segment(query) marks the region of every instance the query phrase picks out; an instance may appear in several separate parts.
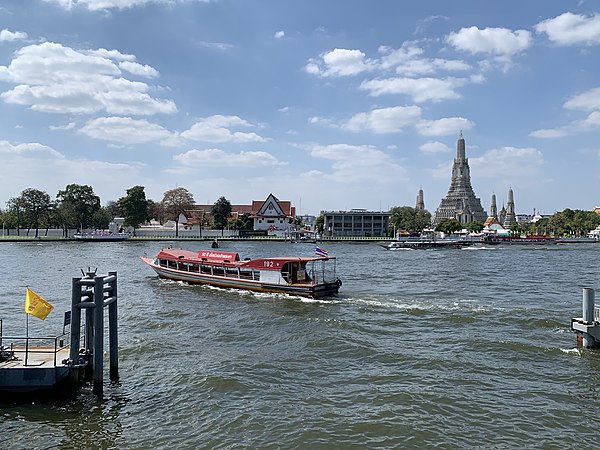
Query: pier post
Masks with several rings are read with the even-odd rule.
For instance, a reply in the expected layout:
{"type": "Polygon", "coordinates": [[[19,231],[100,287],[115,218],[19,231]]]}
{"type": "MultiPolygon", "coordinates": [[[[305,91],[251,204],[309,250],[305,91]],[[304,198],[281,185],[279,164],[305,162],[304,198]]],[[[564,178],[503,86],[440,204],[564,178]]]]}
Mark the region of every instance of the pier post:
{"type": "Polygon", "coordinates": [[[118,368],[118,335],[117,312],[117,272],[109,272],[109,276],[114,276],[114,280],[110,282],[110,296],[115,298],[108,307],[109,321],[109,350],[110,354],[109,369],[110,381],[118,381],[119,377],[118,368]]]}
{"type": "Polygon", "coordinates": [[[73,365],[77,365],[79,360],[79,348],[81,336],[81,309],[78,307],[81,299],[81,289],[78,283],[80,279],[76,278],[72,278],[72,299],[71,314],[70,337],[70,360],[73,365]]]}
{"type": "Polygon", "coordinates": [[[101,396],[103,392],[103,351],[104,329],[103,319],[104,311],[104,293],[103,289],[104,281],[104,277],[97,275],[94,279],[94,300],[95,306],[92,311],[93,315],[93,327],[94,331],[93,342],[93,394],[101,396]]]}
{"type": "MultiPolygon", "coordinates": [[[[584,324],[589,325],[593,325],[595,318],[594,319],[595,300],[595,293],[594,289],[590,288],[583,288],[583,298],[582,302],[583,314],[583,320],[584,324]]],[[[593,347],[594,343],[594,337],[587,333],[583,333],[583,347],[593,347]]]]}

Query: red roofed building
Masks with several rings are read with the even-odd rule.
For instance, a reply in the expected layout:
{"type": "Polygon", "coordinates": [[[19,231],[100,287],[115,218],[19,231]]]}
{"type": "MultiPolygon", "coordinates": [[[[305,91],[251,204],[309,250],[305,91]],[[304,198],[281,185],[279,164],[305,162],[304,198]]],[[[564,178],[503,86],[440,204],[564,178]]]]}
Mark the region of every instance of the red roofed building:
{"type": "MultiPolygon", "coordinates": [[[[232,204],[232,211],[230,220],[236,219],[245,214],[249,215],[253,219],[255,231],[264,231],[287,230],[294,224],[296,213],[295,207],[292,206],[290,201],[279,201],[273,194],[269,194],[266,200],[262,201],[253,201],[251,205],[236,205],[232,204]]],[[[213,205],[195,205],[193,209],[185,211],[188,226],[210,226],[212,223],[212,216],[211,212],[213,205]]]]}

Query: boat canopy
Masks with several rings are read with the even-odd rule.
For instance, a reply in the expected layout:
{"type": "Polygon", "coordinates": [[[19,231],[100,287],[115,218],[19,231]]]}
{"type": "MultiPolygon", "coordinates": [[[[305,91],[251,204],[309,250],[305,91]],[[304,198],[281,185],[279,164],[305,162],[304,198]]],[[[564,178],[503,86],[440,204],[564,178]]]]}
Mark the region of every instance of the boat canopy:
{"type": "Polygon", "coordinates": [[[248,258],[241,261],[238,253],[232,252],[226,252],[215,250],[200,250],[198,253],[186,250],[171,248],[163,249],[155,256],[159,259],[176,260],[184,262],[194,263],[219,264],[229,264],[241,267],[246,267],[254,269],[269,270],[280,270],[287,262],[303,264],[314,261],[322,261],[335,260],[335,257],[324,257],[320,256],[304,257],[291,256],[287,257],[276,257],[256,259],[252,260],[248,258]]]}

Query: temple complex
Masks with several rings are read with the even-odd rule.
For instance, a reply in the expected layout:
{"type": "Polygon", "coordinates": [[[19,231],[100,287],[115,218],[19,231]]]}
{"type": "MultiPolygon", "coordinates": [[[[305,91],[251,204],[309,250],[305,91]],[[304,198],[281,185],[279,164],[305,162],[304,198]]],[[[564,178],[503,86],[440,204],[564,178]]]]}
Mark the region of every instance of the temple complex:
{"type": "Polygon", "coordinates": [[[473,221],[485,222],[487,218],[487,214],[483,209],[480,199],[475,196],[471,183],[470,176],[470,168],[465,153],[465,141],[461,132],[457,144],[457,153],[453,163],[451,184],[448,192],[445,198],[443,198],[435,214],[435,222],[438,223],[443,219],[455,219],[462,225],[466,225],[473,221]]]}

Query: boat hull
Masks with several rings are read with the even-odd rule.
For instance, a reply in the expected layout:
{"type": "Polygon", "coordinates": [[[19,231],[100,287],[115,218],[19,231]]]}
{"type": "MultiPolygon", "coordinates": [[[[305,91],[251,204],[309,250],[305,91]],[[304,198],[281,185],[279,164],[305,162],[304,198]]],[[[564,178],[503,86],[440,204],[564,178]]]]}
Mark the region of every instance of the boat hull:
{"type": "Polygon", "coordinates": [[[319,299],[337,294],[341,285],[340,281],[329,282],[317,284],[306,283],[286,284],[263,282],[256,280],[249,280],[181,271],[157,265],[152,258],[145,257],[141,257],[142,261],[149,265],[157,274],[161,278],[185,282],[192,284],[207,285],[223,288],[247,290],[256,292],[277,293],[319,299]]]}

